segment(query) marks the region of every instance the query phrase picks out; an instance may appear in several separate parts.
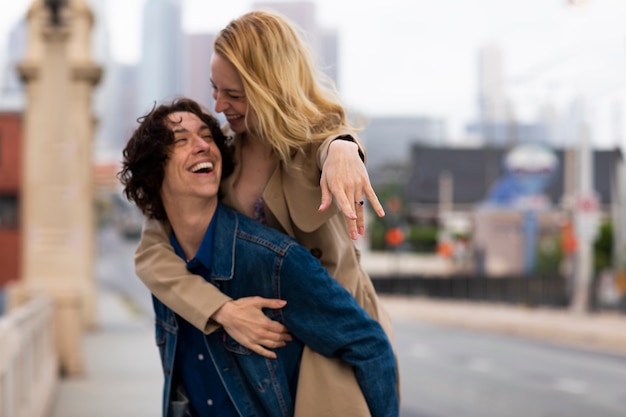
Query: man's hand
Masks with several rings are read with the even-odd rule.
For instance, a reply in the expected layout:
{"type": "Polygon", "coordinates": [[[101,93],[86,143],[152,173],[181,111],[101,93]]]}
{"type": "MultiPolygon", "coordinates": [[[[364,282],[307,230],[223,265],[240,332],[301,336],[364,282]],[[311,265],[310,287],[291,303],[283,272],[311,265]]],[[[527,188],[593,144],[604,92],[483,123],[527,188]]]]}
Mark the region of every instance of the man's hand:
{"type": "Polygon", "coordinates": [[[268,299],[257,296],[253,297],[247,297],[226,302],[211,318],[224,327],[225,331],[240,344],[260,355],[274,360],[277,356],[273,351],[269,350],[285,346],[287,342],[293,339],[285,326],[278,322],[271,320],[262,312],[262,308],[277,309],[286,306],[286,301],[278,299],[268,299]]]}
{"type": "Polygon", "coordinates": [[[322,199],[319,210],[323,211],[330,207],[333,197],[345,216],[351,238],[356,241],[358,235],[365,234],[364,215],[363,194],[379,217],[383,217],[385,213],[371,185],[365,166],[358,153],[358,147],[356,143],[342,140],[335,140],[330,144],[327,157],[322,168],[320,184],[322,195],[322,199]]]}

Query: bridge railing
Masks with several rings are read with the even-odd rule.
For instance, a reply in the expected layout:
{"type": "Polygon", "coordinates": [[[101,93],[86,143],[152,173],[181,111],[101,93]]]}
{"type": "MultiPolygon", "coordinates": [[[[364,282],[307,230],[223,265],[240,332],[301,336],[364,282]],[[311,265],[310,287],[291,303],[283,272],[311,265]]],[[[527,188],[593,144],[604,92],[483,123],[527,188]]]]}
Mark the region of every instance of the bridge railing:
{"type": "Polygon", "coordinates": [[[49,298],[41,296],[35,298],[4,316],[0,316],[0,417],[43,417],[48,415],[57,388],[59,368],[59,361],[55,345],[53,302],[49,298]]]}

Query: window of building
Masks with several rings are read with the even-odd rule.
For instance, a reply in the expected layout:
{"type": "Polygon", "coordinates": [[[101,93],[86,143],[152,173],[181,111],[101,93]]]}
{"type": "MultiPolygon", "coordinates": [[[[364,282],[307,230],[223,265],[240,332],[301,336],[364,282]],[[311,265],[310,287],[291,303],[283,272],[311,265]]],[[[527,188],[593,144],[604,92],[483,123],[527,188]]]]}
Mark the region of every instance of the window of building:
{"type": "Polygon", "coordinates": [[[13,195],[0,195],[0,228],[9,228],[13,229],[18,227],[19,221],[19,213],[18,200],[17,196],[13,195]]]}

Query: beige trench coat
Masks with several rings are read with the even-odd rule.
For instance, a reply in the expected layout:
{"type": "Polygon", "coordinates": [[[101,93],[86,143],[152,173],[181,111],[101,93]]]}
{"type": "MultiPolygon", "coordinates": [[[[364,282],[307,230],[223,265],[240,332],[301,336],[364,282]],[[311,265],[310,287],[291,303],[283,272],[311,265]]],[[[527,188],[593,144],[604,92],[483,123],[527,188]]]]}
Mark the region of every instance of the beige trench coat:
{"type": "MultiPolygon", "coordinates": [[[[322,162],[333,138],[329,138],[322,146],[310,145],[305,153],[295,153],[289,169],[281,162],[272,175],[263,193],[267,221],[268,225],[293,237],[319,259],[328,270],[355,298],[362,307],[383,326],[392,341],[393,331],[389,317],[380,304],[370,278],[360,265],[360,254],[349,235],[344,215],[335,204],[325,212],[319,212],[318,208],[321,201],[320,179],[322,162]]],[[[328,359],[306,348],[302,358],[295,413],[297,417],[342,416],[369,416],[369,410],[350,366],[336,359],[328,359]]],[[[237,202],[228,198],[239,174],[237,166],[233,175],[223,181],[224,203],[240,211],[237,202]]]]}
{"type": "MultiPolygon", "coordinates": [[[[382,307],[369,277],[360,265],[360,253],[349,236],[344,216],[336,205],[332,205],[325,213],[317,210],[321,200],[321,190],[319,185],[322,162],[333,138],[331,137],[321,145],[310,145],[306,152],[295,154],[288,170],[281,161],[274,171],[263,194],[268,225],[290,235],[311,251],[337,280],[352,294],[360,305],[375,319],[380,323],[393,343],[393,330],[389,316],[382,307]]],[[[137,274],[154,294],[170,307],[194,325],[208,333],[217,327],[208,318],[229,298],[199,277],[192,278],[180,260],[172,251],[157,250],[154,245],[163,247],[168,245],[168,231],[156,221],[148,221],[135,257],[137,274]]],[[[326,358],[305,347],[302,358],[296,403],[295,417],[349,416],[353,417],[370,416],[368,408],[351,367],[339,360],[326,358]]],[[[241,212],[241,207],[229,197],[240,172],[237,164],[233,174],[221,183],[224,194],[223,202],[241,212]]]]}

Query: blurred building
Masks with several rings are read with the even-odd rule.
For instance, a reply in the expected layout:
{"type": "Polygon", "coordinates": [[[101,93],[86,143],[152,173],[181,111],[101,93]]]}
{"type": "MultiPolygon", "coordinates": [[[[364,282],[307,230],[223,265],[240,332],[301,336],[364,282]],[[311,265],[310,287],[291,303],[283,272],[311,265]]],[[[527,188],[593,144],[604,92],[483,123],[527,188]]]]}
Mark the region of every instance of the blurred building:
{"type": "MultiPolygon", "coordinates": [[[[96,124],[94,143],[94,159],[99,160],[109,160],[116,157],[119,159],[119,151],[115,144],[119,133],[121,121],[120,115],[134,113],[134,107],[128,113],[127,102],[121,100],[117,90],[120,86],[117,69],[118,64],[114,60],[112,55],[110,38],[111,32],[111,25],[106,5],[106,0],[88,0],[94,16],[94,23],[91,42],[94,60],[103,68],[101,83],[95,88],[93,101],[96,124]]],[[[124,85],[124,89],[130,86],[124,85]]]]}
{"type": "Polygon", "coordinates": [[[511,114],[505,89],[504,72],[504,61],[503,54],[499,46],[491,44],[484,47],[479,51],[478,62],[478,84],[477,105],[480,123],[501,123],[506,122],[511,118],[511,114]]]}
{"type": "Polygon", "coordinates": [[[7,283],[20,278],[21,246],[20,223],[20,206],[22,123],[22,117],[21,112],[14,112],[0,111],[0,249],[0,292],[7,283]]]}
{"type": "Polygon", "coordinates": [[[138,108],[135,114],[143,114],[152,108],[155,102],[159,102],[179,96],[183,90],[183,42],[182,19],[182,0],[147,0],[143,13],[143,19],[141,49],[142,53],[139,66],[140,75],[138,81],[139,87],[137,103],[138,108]]]}
{"type": "MultiPolygon", "coordinates": [[[[471,149],[436,147],[413,145],[405,189],[410,221],[414,223],[440,225],[445,231],[446,223],[465,225],[460,232],[471,237],[475,252],[482,260],[478,263],[487,268],[486,273],[509,274],[519,274],[524,272],[525,262],[525,252],[534,251],[541,239],[546,236],[555,236],[560,233],[565,221],[571,217],[577,188],[577,174],[579,170],[576,152],[572,149],[555,149],[556,167],[545,187],[540,194],[527,196],[524,207],[507,203],[507,196],[519,192],[512,186],[508,188],[503,160],[511,148],[489,147],[471,149]],[[533,245],[527,247],[528,229],[532,231],[533,245]]],[[[593,188],[598,194],[600,218],[615,218],[614,210],[624,210],[623,194],[618,191],[626,187],[624,172],[624,157],[619,149],[593,151],[593,188]]]]}
{"type": "Polygon", "coordinates": [[[445,120],[427,117],[413,116],[399,117],[372,117],[365,123],[364,128],[359,134],[367,151],[367,164],[372,183],[376,185],[380,185],[395,181],[398,174],[403,175],[403,170],[411,161],[411,148],[413,144],[435,146],[442,146],[447,135],[445,120]]]}
{"type": "Polygon", "coordinates": [[[320,27],[317,20],[315,3],[310,1],[276,2],[254,2],[251,9],[258,10],[272,10],[285,16],[299,27],[305,33],[300,33],[310,46],[317,62],[325,73],[334,83],[339,90],[339,44],[337,30],[320,27]]]}
{"type": "MultiPolygon", "coordinates": [[[[486,201],[493,186],[504,173],[503,158],[511,148],[497,147],[463,148],[433,147],[416,144],[411,147],[410,160],[410,167],[405,190],[413,215],[422,218],[436,218],[441,194],[441,177],[445,174],[451,178],[453,191],[451,201],[454,210],[467,211],[486,201]]],[[[615,197],[615,188],[619,181],[619,172],[625,161],[620,149],[593,151],[594,182],[593,187],[598,194],[601,210],[609,212],[615,197]]],[[[558,161],[558,167],[546,188],[545,193],[554,206],[561,206],[568,194],[575,193],[575,180],[567,177],[576,174],[575,158],[568,158],[568,149],[553,149],[558,161]]]]}
{"type": "Polygon", "coordinates": [[[518,144],[531,143],[547,143],[546,138],[550,138],[550,126],[541,122],[523,122],[512,120],[511,121],[495,122],[490,122],[486,121],[480,122],[474,122],[467,124],[466,131],[470,136],[480,138],[483,143],[489,146],[513,146],[518,144]]]}
{"type": "Polygon", "coordinates": [[[137,110],[138,86],[139,73],[136,65],[126,65],[118,63],[113,63],[107,67],[107,79],[109,91],[106,101],[103,106],[105,110],[100,114],[99,133],[100,141],[97,148],[96,159],[102,161],[120,161],[122,156],[121,152],[137,125],[137,118],[142,114],[137,110]]]}
{"type": "Polygon", "coordinates": [[[490,146],[513,146],[526,143],[552,143],[552,129],[550,125],[553,121],[547,109],[543,109],[543,120],[531,121],[522,121],[517,117],[513,103],[508,94],[508,86],[506,78],[504,54],[499,46],[495,44],[490,44],[481,48],[478,54],[477,71],[477,91],[476,98],[478,110],[476,120],[469,122],[466,126],[466,133],[471,137],[477,138],[483,143],[490,146]]]}
{"type": "Polygon", "coordinates": [[[20,109],[24,107],[24,89],[16,67],[18,63],[23,57],[26,46],[26,20],[21,18],[9,32],[8,39],[8,44],[6,50],[6,59],[4,63],[4,68],[2,68],[2,76],[0,79],[0,108],[5,109],[20,109]]]}
{"type": "Polygon", "coordinates": [[[214,110],[214,101],[212,97],[212,86],[210,82],[210,63],[215,35],[211,33],[195,33],[185,35],[184,50],[184,68],[183,91],[184,95],[200,103],[212,111],[214,110]]]}

